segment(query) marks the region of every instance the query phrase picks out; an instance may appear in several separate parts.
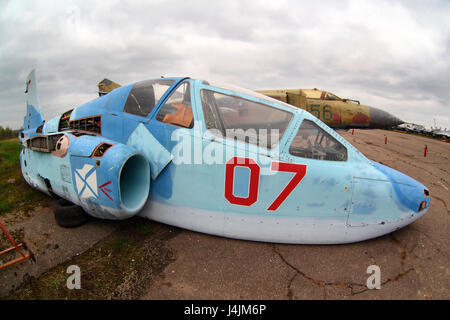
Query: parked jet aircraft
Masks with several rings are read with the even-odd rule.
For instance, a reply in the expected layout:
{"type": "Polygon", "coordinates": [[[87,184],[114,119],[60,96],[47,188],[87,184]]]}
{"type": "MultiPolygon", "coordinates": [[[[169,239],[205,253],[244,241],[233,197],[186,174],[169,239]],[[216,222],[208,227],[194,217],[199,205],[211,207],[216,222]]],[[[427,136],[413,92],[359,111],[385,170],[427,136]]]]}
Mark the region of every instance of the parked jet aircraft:
{"type": "Polygon", "coordinates": [[[368,159],[343,138],[310,113],[277,100],[242,88],[189,78],[163,78],[143,81],[119,87],[107,94],[65,112],[47,122],[42,119],[34,71],[27,78],[27,112],[20,138],[23,145],[20,161],[24,178],[32,186],[48,194],[62,197],[55,208],[55,218],[69,227],[82,214],[75,208],[81,208],[93,217],[108,219],[125,219],[137,214],[169,225],[226,237],[269,242],[326,244],[355,242],[380,236],[408,225],[425,214],[431,204],[428,189],[420,183],[397,171],[368,159]]]}
{"type": "Polygon", "coordinates": [[[393,127],[403,123],[400,119],[380,109],[360,104],[358,100],[342,99],[329,92],[316,89],[283,89],[281,90],[257,90],[257,92],[288,103],[308,111],[334,129],[349,129],[353,128],[374,129],[383,129],[393,127]]]}
{"type": "Polygon", "coordinates": [[[394,129],[411,133],[415,133],[424,135],[432,137],[444,142],[450,142],[450,131],[447,131],[447,128],[444,129],[435,127],[427,128],[426,128],[422,125],[411,123],[403,123],[403,124],[396,126],[394,129]]]}

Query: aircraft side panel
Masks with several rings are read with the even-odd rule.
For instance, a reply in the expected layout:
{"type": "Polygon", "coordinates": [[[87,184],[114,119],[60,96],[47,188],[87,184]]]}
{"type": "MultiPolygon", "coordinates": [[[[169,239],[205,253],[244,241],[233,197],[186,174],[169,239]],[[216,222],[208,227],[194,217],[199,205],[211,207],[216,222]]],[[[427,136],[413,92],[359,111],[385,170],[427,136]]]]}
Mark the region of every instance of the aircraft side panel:
{"type": "Polygon", "coordinates": [[[400,219],[400,215],[394,214],[395,210],[392,210],[393,207],[397,207],[395,201],[390,182],[372,179],[360,178],[355,177],[353,182],[354,188],[352,196],[352,201],[351,212],[349,216],[348,225],[353,226],[362,226],[370,224],[384,223],[400,219]]]}
{"type": "Polygon", "coordinates": [[[123,142],[124,130],[124,122],[123,118],[118,115],[108,112],[109,113],[102,114],[102,135],[116,141],[123,142]]]}
{"type": "Polygon", "coordinates": [[[162,170],[169,164],[173,157],[173,155],[163,146],[159,142],[141,122],[128,138],[127,142],[126,144],[133,147],[138,151],[144,153],[150,164],[150,171],[152,179],[155,180],[159,175],[162,170]]]}
{"type": "Polygon", "coordinates": [[[72,179],[72,168],[69,157],[62,158],[56,157],[49,153],[38,152],[25,148],[20,152],[20,162],[24,178],[31,186],[48,194],[50,191],[73,202],[78,202],[72,179]]]}
{"type": "MultiPolygon", "coordinates": [[[[240,215],[259,216],[263,217],[272,215],[278,218],[307,217],[329,217],[340,218],[346,222],[350,198],[350,189],[351,177],[343,168],[343,164],[337,164],[335,179],[327,179],[325,170],[328,163],[320,163],[317,167],[313,162],[311,173],[307,174],[305,181],[300,183],[275,211],[267,210],[291,181],[294,174],[290,172],[277,172],[271,169],[272,162],[281,162],[259,152],[257,147],[238,142],[234,144],[228,141],[224,141],[219,138],[211,141],[194,134],[195,129],[178,129],[181,143],[185,140],[190,144],[188,149],[194,156],[196,143],[201,143],[203,156],[208,153],[215,154],[218,164],[169,164],[153,185],[151,196],[152,201],[162,204],[183,207],[198,207],[203,210],[223,212],[224,216],[240,215]],[[250,159],[259,167],[258,175],[246,166],[235,166],[233,174],[233,181],[227,181],[227,163],[234,157],[250,159]],[[245,200],[245,204],[235,204],[250,196],[255,197],[255,201],[251,204],[245,200]],[[343,195],[326,201],[335,189],[343,195]],[[253,189],[249,184],[254,184],[257,179],[259,184],[255,194],[249,194],[253,189]],[[232,184],[231,196],[226,194],[226,184],[232,184]],[[322,202],[316,202],[317,194],[322,194],[322,202]],[[218,151],[222,155],[217,158],[218,151]],[[345,186],[344,179],[349,183],[345,186]],[[256,175],[254,179],[249,178],[256,175]]],[[[169,126],[160,122],[159,126],[169,126]]],[[[292,159],[284,159],[288,162],[293,162],[292,159]]],[[[287,131],[286,136],[292,135],[287,131]]],[[[172,150],[176,157],[177,153],[172,150]]],[[[194,161],[194,157],[189,158],[194,161]]]]}

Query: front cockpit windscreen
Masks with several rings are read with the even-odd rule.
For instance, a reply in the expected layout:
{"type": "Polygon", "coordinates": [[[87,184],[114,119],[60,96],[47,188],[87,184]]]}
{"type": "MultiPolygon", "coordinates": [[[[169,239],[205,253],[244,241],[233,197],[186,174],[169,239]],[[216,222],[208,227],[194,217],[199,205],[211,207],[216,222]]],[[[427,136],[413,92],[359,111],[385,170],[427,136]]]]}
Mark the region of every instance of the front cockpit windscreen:
{"type": "Polygon", "coordinates": [[[150,113],[166,91],[170,88],[174,81],[170,79],[159,79],[155,80],[149,80],[136,83],[130,92],[126,101],[124,109],[124,112],[140,116],[145,117],[150,113]]]}
{"type": "Polygon", "coordinates": [[[337,96],[333,94],[328,92],[326,95],[325,100],[341,101],[342,99],[337,96]]]}
{"type": "Polygon", "coordinates": [[[304,158],[308,158],[320,160],[339,161],[347,161],[347,151],[346,147],[312,121],[304,119],[290,147],[289,151],[291,155],[304,158]]]}
{"type": "Polygon", "coordinates": [[[187,128],[193,128],[194,123],[194,119],[192,110],[190,90],[190,85],[188,81],[184,81],[176,90],[172,92],[161,108],[159,112],[156,117],[157,120],[166,123],[176,126],[187,128]]]}
{"type": "Polygon", "coordinates": [[[272,107],[268,105],[248,100],[238,96],[224,94],[217,92],[203,89],[201,93],[202,106],[205,119],[206,129],[211,130],[219,134],[228,139],[234,139],[269,149],[275,147],[279,142],[287,128],[293,116],[291,112],[272,107]]]}

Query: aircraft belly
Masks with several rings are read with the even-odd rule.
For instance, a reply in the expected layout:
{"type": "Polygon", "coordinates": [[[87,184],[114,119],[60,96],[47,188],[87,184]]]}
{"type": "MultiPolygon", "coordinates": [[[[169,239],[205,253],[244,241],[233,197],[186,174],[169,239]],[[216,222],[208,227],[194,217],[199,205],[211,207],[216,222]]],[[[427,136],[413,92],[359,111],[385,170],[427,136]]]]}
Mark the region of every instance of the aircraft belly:
{"type": "Polygon", "coordinates": [[[207,210],[174,205],[150,200],[138,215],[158,222],[198,232],[231,238],[246,240],[280,243],[305,244],[339,244],[357,242],[384,235],[405,226],[419,218],[422,214],[381,225],[377,224],[356,228],[348,226],[345,218],[336,219],[330,218],[324,218],[320,219],[308,217],[285,217],[281,219],[267,215],[254,216],[242,214],[229,214],[218,211],[207,210]]]}

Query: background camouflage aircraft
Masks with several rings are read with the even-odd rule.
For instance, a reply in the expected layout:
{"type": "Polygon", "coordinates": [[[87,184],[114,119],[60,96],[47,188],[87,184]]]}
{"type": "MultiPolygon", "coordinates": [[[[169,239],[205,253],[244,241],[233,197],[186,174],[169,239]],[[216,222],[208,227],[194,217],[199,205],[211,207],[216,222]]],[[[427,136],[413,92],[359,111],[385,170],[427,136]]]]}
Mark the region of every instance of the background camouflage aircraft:
{"type": "Polygon", "coordinates": [[[360,104],[359,100],[343,99],[327,91],[320,90],[316,89],[292,89],[270,90],[256,90],[260,93],[285,102],[295,106],[306,110],[324,122],[329,126],[335,129],[342,129],[361,128],[372,129],[391,128],[404,122],[385,111],[372,107],[360,104]]]}

